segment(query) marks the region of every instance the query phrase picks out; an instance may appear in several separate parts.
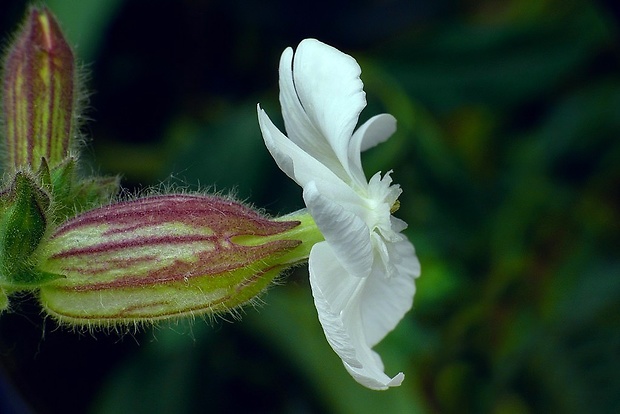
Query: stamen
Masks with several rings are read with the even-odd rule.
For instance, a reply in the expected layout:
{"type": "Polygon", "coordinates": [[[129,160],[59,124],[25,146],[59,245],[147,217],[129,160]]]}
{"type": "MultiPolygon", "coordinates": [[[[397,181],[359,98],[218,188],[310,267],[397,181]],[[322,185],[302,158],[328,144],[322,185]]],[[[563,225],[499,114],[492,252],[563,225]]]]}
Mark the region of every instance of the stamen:
{"type": "Polygon", "coordinates": [[[390,210],[390,214],[392,214],[399,210],[400,206],[400,204],[399,200],[395,200],[394,204],[391,206],[390,210]]]}

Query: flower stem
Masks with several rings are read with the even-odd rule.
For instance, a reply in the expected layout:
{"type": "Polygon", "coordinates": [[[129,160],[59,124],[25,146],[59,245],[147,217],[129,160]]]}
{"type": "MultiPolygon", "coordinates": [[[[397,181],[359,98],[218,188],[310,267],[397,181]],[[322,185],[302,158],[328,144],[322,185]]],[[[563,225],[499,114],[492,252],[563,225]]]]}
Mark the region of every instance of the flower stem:
{"type": "Polygon", "coordinates": [[[301,224],[281,235],[291,239],[302,240],[301,244],[282,257],[282,262],[287,263],[294,264],[307,261],[310,251],[315,244],[325,240],[323,235],[318,228],[314,220],[305,208],[298,211],[279,218],[277,220],[290,221],[300,221],[301,224]]]}

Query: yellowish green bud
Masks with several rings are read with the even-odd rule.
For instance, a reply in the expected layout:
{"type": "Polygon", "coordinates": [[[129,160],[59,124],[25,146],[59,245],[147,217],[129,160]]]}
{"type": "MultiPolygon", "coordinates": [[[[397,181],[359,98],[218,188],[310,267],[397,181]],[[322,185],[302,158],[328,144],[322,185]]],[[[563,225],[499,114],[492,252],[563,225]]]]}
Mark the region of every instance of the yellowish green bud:
{"type": "Polygon", "coordinates": [[[82,326],[112,326],[154,321],[171,317],[218,313],[232,309],[256,298],[282,270],[307,257],[309,248],[294,236],[299,235],[299,221],[271,220],[243,205],[227,199],[211,196],[171,194],[134,200],[95,209],[69,220],[55,230],[42,247],[44,253],[38,269],[46,273],[59,274],[65,277],[40,287],[40,302],[46,311],[61,322],[82,326]]]}
{"type": "Polygon", "coordinates": [[[75,69],[73,52],[64,37],[53,15],[45,8],[40,9],[32,7],[22,29],[9,49],[4,65],[2,111],[4,122],[8,170],[18,170],[24,167],[37,167],[43,157],[51,167],[56,167],[68,154],[73,134],[73,126],[75,99],[75,69]]]}

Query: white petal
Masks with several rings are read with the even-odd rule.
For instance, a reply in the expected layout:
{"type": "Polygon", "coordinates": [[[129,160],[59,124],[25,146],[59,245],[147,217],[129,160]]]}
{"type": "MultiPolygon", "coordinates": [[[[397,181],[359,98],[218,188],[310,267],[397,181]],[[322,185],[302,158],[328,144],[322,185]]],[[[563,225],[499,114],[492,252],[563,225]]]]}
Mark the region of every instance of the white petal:
{"type": "Polygon", "coordinates": [[[357,152],[362,152],[379,144],[386,141],[397,129],[396,125],[397,121],[391,114],[380,114],[371,118],[359,127],[353,136],[353,140],[359,140],[360,144],[357,152]],[[360,138],[357,137],[359,134],[360,138]]]}
{"type": "Polygon", "coordinates": [[[321,194],[313,180],[304,188],[303,197],[309,212],[333,251],[338,261],[349,274],[359,277],[366,277],[371,272],[373,255],[369,229],[363,220],[355,214],[345,209],[339,204],[321,194]]]}
{"type": "Polygon", "coordinates": [[[368,184],[367,191],[369,199],[380,200],[387,204],[389,210],[396,201],[402,192],[398,184],[392,184],[391,171],[390,169],[382,178],[380,172],[378,172],[372,176],[368,184]]]}
{"type": "Polygon", "coordinates": [[[415,289],[414,279],[420,274],[420,265],[415,253],[413,246],[408,240],[404,239],[395,243],[386,243],[390,264],[394,266],[396,273],[389,277],[382,273],[380,268],[375,269],[368,278],[362,298],[363,305],[362,310],[362,318],[364,322],[365,335],[368,347],[373,347],[385,337],[398,323],[412,306],[415,289]]]}
{"type": "MultiPolygon", "coordinates": [[[[371,371],[367,369],[359,369],[343,364],[351,376],[359,383],[370,389],[377,390],[385,390],[391,387],[400,386],[404,379],[405,375],[401,372],[391,378],[381,371],[383,370],[376,369],[371,371]]],[[[372,349],[371,352],[377,358],[381,359],[372,349]]]]}
{"type": "Polygon", "coordinates": [[[333,349],[345,363],[358,368],[362,368],[362,364],[357,360],[356,353],[352,340],[344,325],[341,315],[341,310],[347,306],[355,293],[362,279],[348,276],[337,260],[326,242],[321,242],[312,247],[309,259],[309,267],[310,279],[315,305],[317,309],[319,320],[324,330],[327,341],[333,349]]]}
{"type": "Polygon", "coordinates": [[[282,108],[287,132],[290,138],[311,155],[323,162],[342,178],[341,173],[329,160],[335,155],[341,166],[348,170],[348,146],[360,114],[366,103],[362,82],[359,77],[361,72],[359,65],[352,57],[314,39],[306,39],[300,43],[294,55],[283,56],[280,67],[282,108]],[[298,99],[298,105],[294,105],[293,89],[298,99]],[[289,65],[292,58],[292,73],[289,65]]]}
{"type": "Polygon", "coordinates": [[[348,274],[340,265],[329,245],[323,241],[314,246],[311,252],[309,261],[310,281],[315,303],[320,321],[329,344],[342,360],[345,367],[352,376],[361,384],[369,388],[379,390],[398,385],[402,382],[404,376],[401,372],[393,378],[388,377],[383,371],[383,364],[378,354],[371,350],[364,335],[365,330],[360,308],[364,308],[363,297],[367,279],[355,277],[348,274]]]}
{"type": "Polygon", "coordinates": [[[391,216],[390,215],[390,220],[392,229],[395,233],[399,233],[407,228],[408,226],[406,222],[398,218],[391,216]]]}
{"type": "Polygon", "coordinates": [[[396,130],[396,120],[391,114],[380,114],[371,118],[359,127],[352,136],[348,150],[348,156],[350,161],[348,169],[349,174],[359,181],[367,182],[361,166],[361,152],[373,147],[387,140],[396,130]]]}
{"type": "Polygon", "coordinates": [[[282,110],[282,114],[289,139],[311,156],[319,160],[338,175],[342,175],[344,171],[342,166],[330,144],[322,133],[308,116],[305,109],[300,101],[296,87],[293,70],[293,49],[287,48],[283,53],[280,60],[279,76],[280,98],[280,102],[282,110]]]}
{"type": "Polygon", "coordinates": [[[308,154],[285,136],[282,133],[272,122],[265,112],[258,104],[257,108],[260,127],[266,146],[279,167],[292,179],[298,184],[303,187],[311,180],[318,180],[330,183],[337,186],[341,183],[342,187],[349,187],[328,168],[316,159],[308,154]]]}

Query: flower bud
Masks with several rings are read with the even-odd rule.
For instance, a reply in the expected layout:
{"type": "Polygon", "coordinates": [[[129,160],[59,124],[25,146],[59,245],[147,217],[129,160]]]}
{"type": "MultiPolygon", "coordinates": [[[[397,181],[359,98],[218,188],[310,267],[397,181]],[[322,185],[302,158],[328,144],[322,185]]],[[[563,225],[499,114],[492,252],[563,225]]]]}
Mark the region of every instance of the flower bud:
{"type": "Polygon", "coordinates": [[[124,324],[229,310],[254,298],[285,268],[307,256],[307,249],[299,249],[302,242],[291,237],[300,222],[271,220],[240,204],[227,199],[211,196],[170,194],[128,201],[95,209],[71,219],[56,229],[43,246],[44,253],[38,270],[66,276],[40,287],[40,301],[45,310],[60,321],[81,326],[124,324]]]}
{"type": "Polygon", "coordinates": [[[37,167],[43,157],[52,168],[67,157],[73,132],[72,127],[74,104],[74,56],[53,15],[46,9],[31,8],[30,12],[22,29],[9,49],[4,66],[3,90],[3,110],[8,169],[19,169],[24,166],[37,167]]]}

